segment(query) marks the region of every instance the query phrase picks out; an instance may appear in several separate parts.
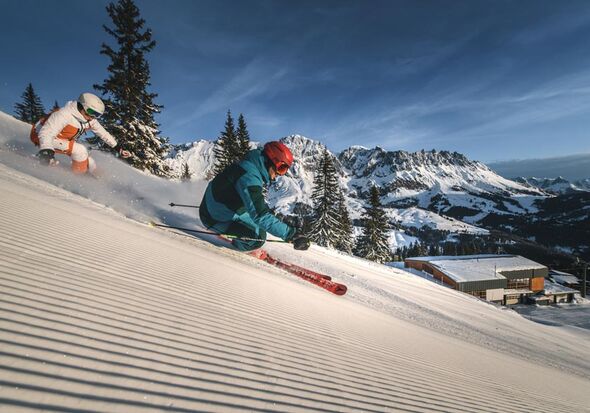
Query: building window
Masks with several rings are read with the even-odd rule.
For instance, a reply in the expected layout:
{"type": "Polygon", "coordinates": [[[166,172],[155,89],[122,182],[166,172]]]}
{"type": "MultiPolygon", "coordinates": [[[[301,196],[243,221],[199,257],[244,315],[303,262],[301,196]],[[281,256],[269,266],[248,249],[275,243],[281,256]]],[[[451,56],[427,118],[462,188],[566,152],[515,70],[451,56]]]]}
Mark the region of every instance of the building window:
{"type": "Polygon", "coordinates": [[[526,278],[523,278],[519,279],[511,279],[507,280],[507,289],[529,289],[529,287],[530,279],[526,278]]]}
{"type": "Polygon", "coordinates": [[[519,294],[509,294],[504,296],[504,304],[507,305],[512,305],[521,303],[521,295],[519,294]]]}
{"type": "Polygon", "coordinates": [[[484,300],[486,299],[486,291],[484,290],[482,291],[469,291],[468,294],[469,294],[484,300]]]}

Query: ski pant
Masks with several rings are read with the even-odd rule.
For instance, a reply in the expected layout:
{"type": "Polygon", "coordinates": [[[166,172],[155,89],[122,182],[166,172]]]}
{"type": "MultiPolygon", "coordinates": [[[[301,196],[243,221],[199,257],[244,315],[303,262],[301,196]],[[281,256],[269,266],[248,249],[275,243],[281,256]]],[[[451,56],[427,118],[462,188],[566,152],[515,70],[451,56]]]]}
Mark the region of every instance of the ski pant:
{"type": "Polygon", "coordinates": [[[233,239],[232,244],[235,248],[241,251],[251,251],[260,248],[264,245],[266,238],[266,231],[255,224],[249,216],[242,215],[235,219],[230,221],[222,222],[213,219],[209,213],[206,206],[203,201],[199,208],[199,213],[201,221],[207,228],[221,234],[229,235],[247,239],[233,239]]]}
{"type": "Polygon", "coordinates": [[[82,174],[87,172],[94,173],[96,169],[96,163],[88,154],[86,147],[72,140],[56,138],[53,141],[53,147],[56,153],[61,153],[70,156],[72,160],[71,168],[74,173],[82,174]]]}

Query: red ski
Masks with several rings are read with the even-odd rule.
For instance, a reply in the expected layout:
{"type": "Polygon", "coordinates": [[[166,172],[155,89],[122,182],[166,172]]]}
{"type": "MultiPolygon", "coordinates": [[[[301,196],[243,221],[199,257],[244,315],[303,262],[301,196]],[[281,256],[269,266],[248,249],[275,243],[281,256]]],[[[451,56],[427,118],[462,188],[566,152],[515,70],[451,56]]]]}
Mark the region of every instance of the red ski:
{"type": "Polygon", "coordinates": [[[268,263],[286,271],[318,286],[327,290],[328,291],[340,296],[346,294],[347,288],[345,285],[332,281],[331,277],[293,264],[287,263],[272,257],[263,249],[260,249],[247,253],[251,256],[257,258],[268,263]]]}

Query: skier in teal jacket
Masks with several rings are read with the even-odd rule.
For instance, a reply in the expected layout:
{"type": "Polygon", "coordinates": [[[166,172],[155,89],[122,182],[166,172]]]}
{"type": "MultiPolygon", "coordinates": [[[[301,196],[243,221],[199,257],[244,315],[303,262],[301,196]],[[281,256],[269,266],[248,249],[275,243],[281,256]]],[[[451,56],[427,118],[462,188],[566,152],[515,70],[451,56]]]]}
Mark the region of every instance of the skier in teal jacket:
{"type": "Polygon", "coordinates": [[[210,182],[205,192],[199,208],[201,222],[208,228],[220,234],[226,234],[249,239],[233,239],[232,244],[238,249],[244,251],[250,251],[261,247],[265,241],[267,232],[293,244],[295,249],[302,250],[308,249],[310,245],[309,239],[302,234],[299,229],[291,226],[278,219],[271,211],[264,198],[263,189],[275,180],[277,176],[286,174],[293,161],[293,155],[286,145],[276,141],[272,141],[265,144],[263,150],[257,149],[250,151],[241,162],[229,165],[210,182]]]}

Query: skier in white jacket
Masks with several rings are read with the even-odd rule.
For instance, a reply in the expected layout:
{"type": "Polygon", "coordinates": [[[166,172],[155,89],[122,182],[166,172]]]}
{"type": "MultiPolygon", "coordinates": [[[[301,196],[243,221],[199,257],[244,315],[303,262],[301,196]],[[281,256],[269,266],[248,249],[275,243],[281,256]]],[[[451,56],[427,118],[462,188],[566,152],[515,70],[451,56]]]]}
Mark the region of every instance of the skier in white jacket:
{"type": "Polygon", "coordinates": [[[69,155],[72,160],[72,172],[77,173],[89,173],[94,174],[96,170],[96,165],[94,161],[88,154],[87,148],[77,142],[77,139],[84,133],[89,130],[93,132],[108,145],[119,153],[124,158],[131,156],[129,152],[120,148],[115,139],[97,120],[104,112],[105,106],[101,99],[92,93],[82,93],[77,101],[70,101],[63,107],[51,113],[37,122],[31,130],[31,140],[40,148],[38,156],[42,164],[52,166],[57,164],[55,153],[69,155]]]}

